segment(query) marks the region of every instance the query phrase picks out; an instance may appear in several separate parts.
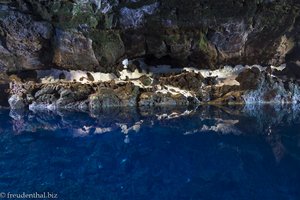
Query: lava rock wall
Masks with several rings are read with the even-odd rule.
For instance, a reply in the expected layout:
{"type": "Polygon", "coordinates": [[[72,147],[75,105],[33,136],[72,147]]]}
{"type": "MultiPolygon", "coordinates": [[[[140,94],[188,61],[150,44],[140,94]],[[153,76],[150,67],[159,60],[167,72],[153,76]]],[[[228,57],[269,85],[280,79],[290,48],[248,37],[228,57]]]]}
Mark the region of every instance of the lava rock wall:
{"type": "Polygon", "coordinates": [[[41,0],[6,0],[0,2],[0,71],[12,73],[28,70],[45,69],[51,68],[76,69],[106,72],[115,72],[122,59],[127,58],[145,57],[154,64],[171,64],[183,67],[187,65],[200,68],[214,68],[226,64],[271,64],[275,65],[291,61],[295,63],[300,59],[299,46],[300,17],[299,12],[300,3],[296,0],[158,0],[41,0]]]}

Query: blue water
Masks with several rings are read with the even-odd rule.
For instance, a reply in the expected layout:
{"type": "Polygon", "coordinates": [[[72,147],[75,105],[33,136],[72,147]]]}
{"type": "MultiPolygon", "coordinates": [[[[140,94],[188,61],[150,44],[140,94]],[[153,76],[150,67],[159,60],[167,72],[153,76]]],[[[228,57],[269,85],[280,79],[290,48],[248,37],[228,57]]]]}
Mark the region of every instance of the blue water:
{"type": "Polygon", "coordinates": [[[21,193],[47,192],[56,193],[59,199],[108,200],[126,199],[130,200],[155,199],[240,199],[300,199],[300,113],[299,109],[292,107],[253,106],[255,107],[208,107],[186,108],[124,109],[105,110],[101,113],[57,112],[42,112],[38,113],[19,111],[0,110],[0,192],[21,193]]]}

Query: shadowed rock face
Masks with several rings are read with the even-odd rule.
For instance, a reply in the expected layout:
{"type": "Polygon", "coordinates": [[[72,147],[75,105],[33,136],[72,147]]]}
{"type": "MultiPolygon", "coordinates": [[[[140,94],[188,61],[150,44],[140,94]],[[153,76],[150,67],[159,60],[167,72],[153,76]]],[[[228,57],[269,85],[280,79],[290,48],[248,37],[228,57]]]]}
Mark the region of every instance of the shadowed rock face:
{"type": "Polygon", "coordinates": [[[150,56],[162,63],[165,57],[169,57],[179,66],[191,65],[197,67],[215,68],[222,64],[279,64],[290,60],[285,60],[285,55],[290,52],[288,58],[299,61],[299,2],[295,0],[281,1],[255,1],[251,0],[243,1],[228,0],[224,1],[214,0],[210,1],[202,0],[151,0],[147,1],[113,0],[37,1],[30,0],[22,1],[8,0],[0,3],[0,70],[12,72],[53,67],[110,72],[114,72],[118,64],[125,57],[129,58],[150,56]]]}
{"type": "Polygon", "coordinates": [[[8,102],[9,94],[9,77],[6,75],[2,73],[0,73],[0,109],[3,105],[5,107],[9,106],[8,102]]]}

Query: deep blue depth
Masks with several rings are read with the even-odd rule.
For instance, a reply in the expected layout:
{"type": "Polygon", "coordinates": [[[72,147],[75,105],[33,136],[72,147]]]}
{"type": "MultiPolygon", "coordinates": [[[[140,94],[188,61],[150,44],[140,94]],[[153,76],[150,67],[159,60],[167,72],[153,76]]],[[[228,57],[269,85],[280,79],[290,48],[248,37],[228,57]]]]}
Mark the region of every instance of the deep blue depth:
{"type": "Polygon", "coordinates": [[[59,112],[35,113],[29,112],[0,110],[0,192],[20,193],[49,192],[58,194],[59,199],[109,200],[122,199],[134,200],[147,199],[240,199],[300,199],[300,113],[296,108],[256,107],[243,108],[239,107],[224,108],[208,107],[200,107],[196,109],[176,108],[136,109],[121,109],[105,110],[100,113],[59,112]]]}

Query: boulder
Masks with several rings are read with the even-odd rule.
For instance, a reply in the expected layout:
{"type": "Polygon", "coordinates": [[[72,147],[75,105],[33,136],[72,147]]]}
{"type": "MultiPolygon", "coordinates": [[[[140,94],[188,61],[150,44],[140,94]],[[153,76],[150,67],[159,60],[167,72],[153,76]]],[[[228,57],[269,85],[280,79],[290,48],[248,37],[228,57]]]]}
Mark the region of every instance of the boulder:
{"type": "Polygon", "coordinates": [[[240,88],[243,90],[253,90],[257,88],[259,84],[259,80],[261,72],[260,71],[257,67],[253,67],[244,70],[240,73],[236,79],[240,84],[240,88]]]}
{"type": "Polygon", "coordinates": [[[96,93],[90,95],[89,98],[89,106],[90,110],[98,110],[103,108],[112,107],[136,106],[137,104],[137,100],[139,93],[139,88],[131,83],[127,83],[125,84],[117,85],[117,87],[116,88],[106,87],[102,87],[98,89],[96,93]]]}
{"type": "Polygon", "coordinates": [[[75,30],[71,32],[69,31],[64,31],[56,28],[55,41],[54,52],[53,63],[62,68],[69,69],[75,69],[73,70],[83,69],[91,71],[95,70],[99,65],[98,61],[96,58],[92,45],[92,40],[86,37],[81,33],[75,30]]]}
{"type": "Polygon", "coordinates": [[[150,86],[152,82],[152,79],[149,77],[145,75],[144,75],[139,78],[139,79],[141,83],[145,86],[150,86]]]}
{"type": "Polygon", "coordinates": [[[114,91],[110,89],[101,89],[100,91],[96,93],[89,96],[89,109],[94,111],[97,110],[104,108],[115,107],[121,106],[121,101],[115,93],[114,95],[114,91]]]}

